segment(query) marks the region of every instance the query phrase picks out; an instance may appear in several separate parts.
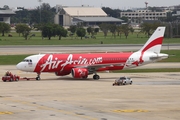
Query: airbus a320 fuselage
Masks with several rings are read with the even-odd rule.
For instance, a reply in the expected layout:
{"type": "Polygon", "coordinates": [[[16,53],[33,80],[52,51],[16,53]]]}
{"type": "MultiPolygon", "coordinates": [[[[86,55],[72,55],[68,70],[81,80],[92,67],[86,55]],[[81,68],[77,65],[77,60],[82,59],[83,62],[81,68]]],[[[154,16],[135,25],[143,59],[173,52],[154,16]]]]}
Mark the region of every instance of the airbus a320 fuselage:
{"type": "Polygon", "coordinates": [[[90,74],[94,74],[92,79],[99,79],[100,77],[97,73],[97,72],[102,71],[117,70],[121,70],[129,68],[131,68],[150,63],[164,59],[168,57],[168,56],[169,55],[160,53],[161,48],[164,34],[165,30],[165,27],[158,27],[154,33],[140,50],[136,52],[131,52],[103,53],[94,53],[72,54],[55,54],[51,53],[47,54],[42,54],[32,55],[25,58],[22,62],[18,63],[16,67],[20,70],[30,72],[35,72],[39,75],[35,78],[38,80],[40,79],[40,74],[43,72],[53,72],[58,76],[62,76],[72,74],[72,77],[75,78],[86,79],[90,74]]]}

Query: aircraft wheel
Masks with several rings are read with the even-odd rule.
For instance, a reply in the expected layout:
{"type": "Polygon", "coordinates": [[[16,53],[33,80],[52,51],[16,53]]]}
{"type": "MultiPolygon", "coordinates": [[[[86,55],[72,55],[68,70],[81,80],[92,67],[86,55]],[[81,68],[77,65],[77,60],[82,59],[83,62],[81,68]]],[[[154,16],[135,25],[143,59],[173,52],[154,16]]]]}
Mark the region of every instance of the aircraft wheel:
{"type": "Polygon", "coordinates": [[[96,80],[100,79],[100,76],[99,75],[95,75],[94,74],[93,79],[96,80]]]}
{"type": "Polygon", "coordinates": [[[9,82],[12,82],[13,80],[14,79],[10,78],[9,82]]]}
{"type": "Polygon", "coordinates": [[[36,77],[36,80],[40,80],[40,77],[36,77]]]}
{"type": "Polygon", "coordinates": [[[40,80],[40,73],[37,73],[37,75],[36,80],[40,80]]]}
{"type": "Polygon", "coordinates": [[[17,77],[15,81],[19,81],[19,79],[17,77]]]}

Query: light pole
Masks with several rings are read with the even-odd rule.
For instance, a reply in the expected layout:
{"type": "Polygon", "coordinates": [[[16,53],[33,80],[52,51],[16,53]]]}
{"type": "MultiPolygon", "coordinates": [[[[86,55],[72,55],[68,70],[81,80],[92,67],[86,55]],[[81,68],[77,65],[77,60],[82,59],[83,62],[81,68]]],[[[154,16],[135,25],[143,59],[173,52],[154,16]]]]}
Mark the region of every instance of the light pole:
{"type": "Polygon", "coordinates": [[[39,4],[40,14],[40,24],[41,22],[41,4],[42,0],[38,0],[39,4]]]}

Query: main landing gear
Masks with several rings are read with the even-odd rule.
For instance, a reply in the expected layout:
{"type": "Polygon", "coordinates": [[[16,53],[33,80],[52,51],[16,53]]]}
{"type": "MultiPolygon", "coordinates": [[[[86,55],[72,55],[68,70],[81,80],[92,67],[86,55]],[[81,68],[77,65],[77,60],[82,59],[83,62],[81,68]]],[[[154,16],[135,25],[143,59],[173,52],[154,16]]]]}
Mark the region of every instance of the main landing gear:
{"type": "Polygon", "coordinates": [[[94,76],[93,74],[93,79],[96,80],[100,79],[100,76],[96,74],[94,76]]]}
{"type": "Polygon", "coordinates": [[[40,73],[37,73],[37,75],[36,80],[40,80],[40,73]]]}

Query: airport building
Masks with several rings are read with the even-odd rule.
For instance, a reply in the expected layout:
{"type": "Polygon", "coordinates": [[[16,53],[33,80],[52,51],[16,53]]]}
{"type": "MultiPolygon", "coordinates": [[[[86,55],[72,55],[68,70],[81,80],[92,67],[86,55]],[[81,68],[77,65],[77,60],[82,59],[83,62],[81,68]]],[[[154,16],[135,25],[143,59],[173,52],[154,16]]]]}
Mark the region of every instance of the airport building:
{"type": "Polygon", "coordinates": [[[0,22],[1,22],[9,23],[10,25],[10,18],[11,16],[17,14],[15,12],[10,9],[8,10],[0,10],[0,22]]]}
{"type": "Polygon", "coordinates": [[[85,26],[95,26],[104,23],[117,24],[121,24],[123,20],[111,17],[108,16],[101,8],[97,8],[88,6],[75,7],[71,7],[57,6],[56,10],[57,12],[56,16],[55,14],[55,18],[54,22],[57,24],[64,26],[77,25],[78,23],[82,23],[85,26]]]}
{"type": "Polygon", "coordinates": [[[121,12],[120,15],[122,17],[127,17],[129,20],[130,21],[133,23],[140,23],[144,20],[159,20],[159,18],[165,18],[167,17],[167,13],[165,12],[158,12],[145,9],[146,10],[138,10],[131,12],[121,12]]]}

